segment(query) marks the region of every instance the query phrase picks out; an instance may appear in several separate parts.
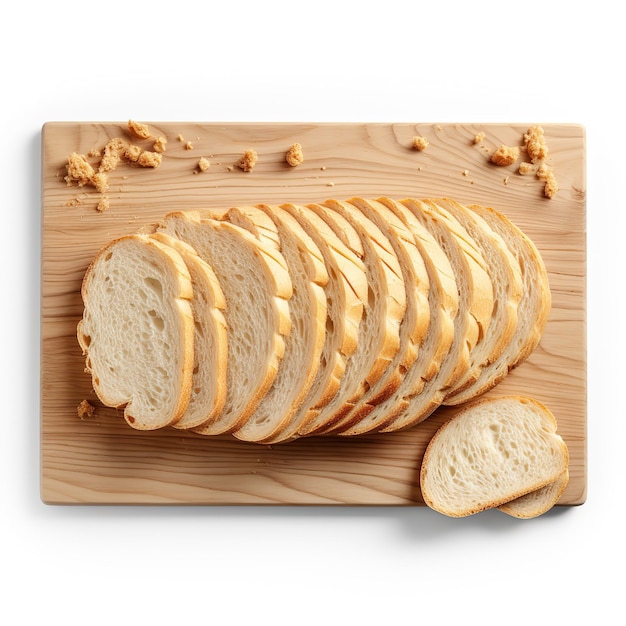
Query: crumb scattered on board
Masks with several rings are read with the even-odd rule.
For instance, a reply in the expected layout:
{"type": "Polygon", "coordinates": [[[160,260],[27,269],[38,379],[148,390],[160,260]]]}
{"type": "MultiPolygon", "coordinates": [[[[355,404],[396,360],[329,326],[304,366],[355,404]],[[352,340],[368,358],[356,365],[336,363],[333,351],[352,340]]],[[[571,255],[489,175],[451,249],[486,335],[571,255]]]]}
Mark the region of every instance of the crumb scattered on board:
{"type": "Polygon", "coordinates": [[[153,148],[154,151],[163,154],[166,150],[167,140],[164,136],[160,136],[158,137],[157,137],[154,143],[153,148]]]}
{"type": "Polygon", "coordinates": [[[194,148],[193,144],[189,141],[187,141],[184,146],[186,150],[193,150],[194,148]]]}
{"type": "Polygon", "coordinates": [[[243,155],[237,163],[237,167],[238,167],[245,172],[251,172],[254,168],[257,162],[258,158],[257,151],[250,149],[245,151],[243,155]]]}
{"type": "Polygon", "coordinates": [[[549,154],[548,148],[543,129],[540,125],[536,125],[529,128],[523,137],[524,144],[524,148],[530,160],[530,163],[525,162],[520,165],[520,174],[526,174],[534,171],[538,179],[544,182],[544,195],[550,199],[554,197],[559,189],[558,183],[551,167],[547,162],[549,154]]]}
{"type": "Polygon", "coordinates": [[[473,142],[475,145],[480,143],[484,141],[485,139],[485,133],[481,131],[474,136],[473,142]]]}
{"type": "Polygon", "coordinates": [[[81,420],[85,419],[89,419],[93,417],[95,413],[95,407],[89,403],[85,398],[79,404],[77,408],[77,415],[81,420]]]}
{"type": "Polygon", "coordinates": [[[420,151],[420,152],[426,150],[429,145],[429,141],[424,137],[418,136],[413,137],[411,146],[413,150],[420,151]]]}
{"type": "Polygon", "coordinates": [[[128,120],[128,129],[131,134],[138,138],[143,139],[147,139],[151,138],[151,133],[149,129],[148,125],[134,121],[135,120],[128,120]]]}
{"type": "MultiPolygon", "coordinates": [[[[67,174],[64,179],[68,186],[92,187],[102,195],[96,207],[97,212],[103,212],[109,208],[109,198],[105,195],[109,188],[109,180],[108,175],[112,172],[122,163],[135,164],[145,168],[156,168],[161,164],[166,142],[165,138],[161,137],[156,140],[154,145],[155,151],[146,150],[138,145],[128,142],[122,138],[116,137],[109,140],[102,150],[93,147],[85,156],[74,152],[69,155],[66,166],[67,174]],[[89,158],[99,160],[95,164],[90,163],[89,158]]],[[[138,138],[145,139],[151,138],[151,133],[146,125],[129,120],[128,125],[129,132],[138,138]]]]}
{"type": "Polygon", "coordinates": [[[491,156],[490,161],[496,165],[501,166],[510,166],[518,160],[520,155],[520,149],[516,146],[512,146],[500,145],[497,149],[491,156]]]}
{"type": "Polygon", "coordinates": [[[210,167],[210,161],[205,157],[201,157],[198,162],[197,166],[199,171],[203,172],[208,170],[210,167]]]}
{"type": "Polygon", "coordinates": [[[300,143],[294,143],[290,147],[286,153],[285,158],[286,161],[290,166],[295,167],[301,164],[304,159],[303,154],[302,147],[300,143]]]}

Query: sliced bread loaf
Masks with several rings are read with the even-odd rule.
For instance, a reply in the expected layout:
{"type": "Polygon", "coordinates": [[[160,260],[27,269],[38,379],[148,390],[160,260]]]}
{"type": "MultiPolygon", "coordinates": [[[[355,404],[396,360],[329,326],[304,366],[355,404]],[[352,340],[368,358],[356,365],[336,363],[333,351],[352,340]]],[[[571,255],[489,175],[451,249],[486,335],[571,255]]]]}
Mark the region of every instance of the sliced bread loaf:
{"type": "Polygon", "coordinates": [[[152,238],[176,250],[181,256],[187,267],[191,278],[193,293],[191,303],[194,322],[194,361],[191,393],[188,406],[184,414],[174,427],[179,428],[189,428],[196,427],[216,417],[222,409],[226,400],[227,345],[228,339],[224,315],[225,299],[218,281],[211,267],[199,257],[193,248],[181,241],[163,233],[151,234],[152,238]]]}
{"type": "Polygon", "coordinates": [[[353,408],[358,399],[382,378],[400,349],[400,326],[406,311],[406,290],[399,261],[391,243],[385,235],[352,204],[332,200],[322,205],[307,205],[322,218],[346,245],[353,245],[352,240],[345,235],[348,229],[353,229],[358,233],[360,244],[355,253],[362,252],[367,277],[368,297],[365,306],[356,350],[347,363],[346,370],[341,380],[340,390],[330,403],[326,405],[314,421],[302,429],[299,433],[310,435],[330,432],[353,408]]]}
{"type": "Polygon", "coordinates": [[[429,286],[428,296],[430,317],[427,333],[414,363],[404,374],[402,382],[393,394],[375,407],[358,425],[337,434],[352,435],[358,428],[359,433],[383,430],[398,420],[418,420],[430,414],[439,404],[443,393],[440,389],[441,383],[428,383],[436,376],[445,359],[451,372],[456,366],[456,355],[448,357],[454,340],[455,322],[459,308],[459,295],[455,275],[447,255],[430,231],[401,203],[384,197],[377,200],[408,228],[421,255],[428,274],[429,286]]]}
{"type": "Polygon", "coordinates": [[[553,414],[542,404],[532,399],[518,396],[505,396],[481,400],[462,409],[436,432],[426,448],[420,472],[420,485],[425,503],[436,511],[452,517],[462,517],[500,506],[558,480],[568,466],[568,448],[557,432],[557,423],[553,414]]]}
{"type": "Polygon", "coordinates": [[[448,260],[445,273],[451,268],[458,291],[458,309],[453,320],[454,330],[451,345],[439,368],[418,393],[410,396],[408,402],[404,402],[395,409],[395,416],[379,430],[386,432],[404,429],[416,425],[428,417],[441,403],[448,392],[469,370],[472,352],[482,339],[490,323],[493,309],[493,289],[484,258],[467,232],[449,213],[435,209],[428,200],[406,199],[400,203],[406,208],[422,228],[427,230],[444,252],[448,260]]]}
{"type": "Polygon", "coordinates": [[[473,388],[457,392],[454,397],[454,403],[459,404],[474,398],[476,388],[484,392],[493,387],[503,379],[508,373],[526,360],[539,344],[551,310],[551,295],[547,270],[539,251],[531,239],[504,215],[490,208],[476,205],[471,205],[470,209],[481,217],[502,238],[517,261],[520,268],[523,285],[522,296],[518,304],[517,324],[514,334],[498,359],[485,366],[473,388]]]}
{"type": "Polygon", "coordinates": [[[175,212],[167,215],[156,229],[191,245],[202,259],[212,267],[219,281],[226,299],[225,317],[229,335],[227,377],[227,395],[224,407],[217,417],[193,430],[201,434],[216,434],[231,433],[241,428],[254,411],[273,383],[284,353],[285,337],[291,331],[289,301],[292,296],[292,285],[286,262],[279,250],[258,239],[248,231],[229,222],[204,217],[200,212],[175,212]]]}
{"type": "MultiPolygon", "coordinates": [[[[325,288],[327,316],[325,322],[325,338],[320,357],[320,366],[309,391],[285,428],[263,443],[275,443],[291,440],[300,436],[299,431],[316,421],[320,414],[339,392],[347,363],[357,349],[361,322],[368,295],[366,268],[358,255],[341,241],[335,233],[316,213],[306,206],[286,204],[279,208],[295,221],[317,246],[322,255],[328,278],[325,288]]],[[[346,235],[359,242],[357,234],[348,227],[346,235]]]]}
{"type": "Polygon", "coordinates": [[[191,302],[193,292],[190,274],[180,254],[170,247],[143,235],[134,235],[116,239],[103,248],[93,260],[84,276],[81,292],[84,304],[83,316],[77,327],[77,337],[86,359],[86,370],[91,374],[94,391],[105,405],[124,409],[124,418],[133,427],[144,431],[173,425],[182,417],[188,406],[192,385],[194,342],[194,325],[191,302]]]}
{"type": "Polygon", "coordinates": [[[272,385],[243,425],[232,434],[243,441],[261,442],[279,435],[288,425],[306,397],[316,377],[325,340],[327,311],[325,289],[328,279],[326,268],[319,248],[290,214],[276,206],[261,205],[232,208],[220,218],[248,229],[260,239],[274,243],[285,259],[293,287],[293,295],[290,300],[291,332],[285,339],[285,350],[276,376],[272,385]]]}
{"type": "Polygon", "coordinates": [[[380,379],[374,384],[368,387],[356,401],[348,414],[334,427],[328,433],[361,434],[370,430],[371,422],[367,417],[374,411],[376,407],[395,394],[407,376],[407,372],[412,368],[421,351],[430,326],[430,304],[429,300],[430,280],[423,257],[409,228],[385,205],[374,200],[368,200],[361,198],[351,198],[346,202],[355,207],[382,232],[390,243],[398,260],[406,290],[406,310],[399,327],[399,349],[380,379]]]}
{"type": "Polygon", "coordinates": [[[456,201],[446,198],[439,198],[432,201],[437,208],[445,209],[462,225],[475,243],[483,256],[493,289],[494,304],[490,323],[478,345],[471,351],[468,371],[447,393],[443,404],[452,405],[460,403],[455,398],[455,394],[462,391],[465,400],[480,394],[484,389],[486,384],[484,380],[477,384],[483,367],[498,360],[505,348],[510,342],[517,328],[518,308],[523,289],[521,271],[518,261],[500,235],[492,229],[485,220],[456,201]]]}

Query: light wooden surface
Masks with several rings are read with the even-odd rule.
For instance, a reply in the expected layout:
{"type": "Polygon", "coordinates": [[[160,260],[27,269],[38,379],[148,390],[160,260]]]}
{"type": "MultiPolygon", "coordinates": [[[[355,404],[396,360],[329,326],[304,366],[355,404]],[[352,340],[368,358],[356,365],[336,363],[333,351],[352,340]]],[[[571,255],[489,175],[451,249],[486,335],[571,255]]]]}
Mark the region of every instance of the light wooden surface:
{"type": "MultiPolygon", "coordinates": [[[[551,407],[570,452],[570,483],[559,504],[576,506],[586,499],[586,247],[585,136],[581,126],[543,124],[560,190],[552,201],[543,197],[542,183],[533,176],[520,176],[514,167],[495,167],[488,162],[489,155],[499,144],[518,145],[529,124],[274,124],[148,123],[153,133],[169,140],[161,166],[154,170],[122,165],[110,175],[110,208],[102,214],[94,210],[101,195],[90,188],[67,187],[64,178],[68,154],[102,148],[110,137],[127,137],[124,123],[48,123],[42,131],[42,323],[41,496],[46,503],[207,504],[310,504],[421,505],[418,477],[422,454],[435,429],[454,413],[444,408],[416,428],[404,432],[348,438],[311,438],[274,446],[242,443],[228,436],[208,438],[171,429],[146,433],[130,429],[117,411],[98,405],[74,333],[83,310],[79,290],[83,273],[97,250],[113,237],[132,232],[171,211],[265,202],[311,202],[352,196],[431,197],[446,195],[465,203],[487,204],[506,214],[533,239],[545,259],[551,281],[553,308],[543,339],[531,358],[489,394],[529,394],[551,407]],[[254,171],[247,174],[232,166],[248,147],[256,149],[260,157],[254,171]],[[294,169],[284,162],[284,152],[296,141],[302,143],[305,162],[294,169]],[[79,420],[76,407],[85,397],[97,406],[95,418],[79,420]],[[426,136],[431,145],[422,153],[409,149],[414,135],[426,136]],[[202,155],[211,161],[210,170],[198,173],[197,162],[202,155]],[[481,130],[486,140],[474,146],[472,139],[481,130]]],[[[152,142],[136,140],[147,148],[152,142]]]]}

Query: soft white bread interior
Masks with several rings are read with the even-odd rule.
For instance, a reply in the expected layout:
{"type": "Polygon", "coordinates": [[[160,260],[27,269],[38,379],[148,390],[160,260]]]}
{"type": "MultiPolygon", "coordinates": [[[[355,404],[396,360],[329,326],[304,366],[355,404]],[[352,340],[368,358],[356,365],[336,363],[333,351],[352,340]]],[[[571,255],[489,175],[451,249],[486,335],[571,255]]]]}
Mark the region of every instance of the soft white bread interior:
{"type": "Polygon", "coordinates": [[[193,291],[191,303],[194,322],[194,354],[193,376],[189,404],[184,414],[174,426],[183,429],[195,427],[215,418],[223,409],[226,397],[227,383],[226,377],[228,357],[226,321],[224,317],[225,299],[218,281],[211,267],[199,257],[194,249],[187,244],[164,233],[156,232],[151,235],[152,238],[176,250],[181,256],[190,274],[193,291]]]}
{"type": "Polygon", "coordinates": [[[420,484],[425,504],[437,511],[450,517],[462,517],[500,506],[556,481],[568,467],[568,448],[558,433],[556,419],[547,407],[533,399],[517,396],[504,396],[481,400],[465,407],[438,429],[426,448],[420,471],[420,484]]]}
{"type": "Polygon", "coordinates": [[[541,515],[549,510],[556,505],[566,488],[569,481],[569,472],[567,468],[557,480],[540,489],[531,492],[525,495],[499,506],[499,510],[513,517],[521,519],[530,519],[541,515]]]}
{"type": "Polygon", "coordinates": [[[91,375],[94,390],[105,405],[124,408],[124,418],[135,429],[148,430],[174,425],[181,418],[188,406],[192,386],[194,327],[191,303],[192,283],[187,267],[179,254],[171,248],[142,234],[116,239],[103,248],[93,260],[84,277],[81,291],[84,304],[83,316],[77,326],[77,337],[86,359],[86,369],[91,375]]]}
{"type": "Polygon", "coordinates": [[[290,331],[289,299],[292,295],[292,285],[286,263],[279,251],[263,243],[246,230],[229,222],[206,218],[197,212],[177,212],[168,214],[156,229],[191,245],[202,259],[212,267],[222,288],[226,301],[225,317],[229,335],[227,377],[227,395],[224,407],[217,417],[193,430],[202,434],[216,434],[231,433],[240,428],[254,411],[273,383],[284,353],[284,338],[290,331]]]}

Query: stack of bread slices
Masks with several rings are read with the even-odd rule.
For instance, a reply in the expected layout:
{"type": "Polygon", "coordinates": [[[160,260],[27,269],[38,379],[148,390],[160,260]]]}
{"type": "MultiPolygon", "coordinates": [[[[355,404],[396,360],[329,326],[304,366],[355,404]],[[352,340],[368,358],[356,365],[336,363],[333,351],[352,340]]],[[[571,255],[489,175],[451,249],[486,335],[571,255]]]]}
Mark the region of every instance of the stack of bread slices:
{"type": "Polygon", "coordinates": [[[483,206],[466,206],[449,199],[332,199],[318,204],[260,205],[169,213],[161,222],[106,244],[89,266],[82,285],[84,311],[77,334],[96,393],[104,405],[123,408],[126,421],[135,428],[145,430],[173,427],[205,435],[230,434],[246,442],[277,443],[315,434],[344,436],[401,430],[419,424],[441,405],[461,405],[492,388],[531,354],[541,338],[551,304],[546,268],[533,242],[504,215],[483,206]]]}

